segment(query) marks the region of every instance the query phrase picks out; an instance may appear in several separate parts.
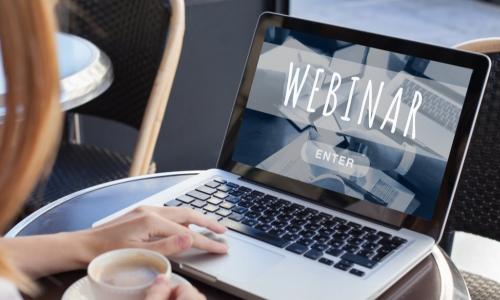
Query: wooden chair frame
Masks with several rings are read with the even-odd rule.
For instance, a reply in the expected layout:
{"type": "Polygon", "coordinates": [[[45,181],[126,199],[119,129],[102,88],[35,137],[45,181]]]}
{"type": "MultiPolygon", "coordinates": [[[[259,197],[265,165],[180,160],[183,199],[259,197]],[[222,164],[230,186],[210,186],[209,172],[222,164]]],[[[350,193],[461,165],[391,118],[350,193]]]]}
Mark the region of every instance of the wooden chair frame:
{"type": "Polygon", "coordinates": [[[132,163],[129,175],[134,176],[148,174],[154,151],[168,102],[176,72],[180,58],[185,30],[185,7],[184,0],[170,0],[171,10],[170,22],[167,40],[160,64],[147,105],[145,111],[133,157],[132,163]]]}

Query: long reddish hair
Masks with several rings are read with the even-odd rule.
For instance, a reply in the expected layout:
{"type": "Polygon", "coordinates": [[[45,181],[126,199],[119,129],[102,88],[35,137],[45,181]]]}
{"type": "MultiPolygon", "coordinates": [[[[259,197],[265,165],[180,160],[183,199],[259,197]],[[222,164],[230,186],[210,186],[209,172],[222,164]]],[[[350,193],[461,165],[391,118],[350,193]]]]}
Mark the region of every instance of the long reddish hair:
{"type": "MultiPolygon", "coordinates": [[[[0,40],[2,58],[6,76],[7,93],[4,99],[5,114],[3,120],[0,120],[0,229],[3,233],[14,219],[41,176],[51,165],[60,136],[62,117],[59,99],[59,81],[55,37],[56,28],[53,1],[47,0],[0,0],[0,40]]],[[[35,287],[28,278],[14,267],[4,249],[0,255],[0,277],[13,281],[23,292],[35,287]]]]}

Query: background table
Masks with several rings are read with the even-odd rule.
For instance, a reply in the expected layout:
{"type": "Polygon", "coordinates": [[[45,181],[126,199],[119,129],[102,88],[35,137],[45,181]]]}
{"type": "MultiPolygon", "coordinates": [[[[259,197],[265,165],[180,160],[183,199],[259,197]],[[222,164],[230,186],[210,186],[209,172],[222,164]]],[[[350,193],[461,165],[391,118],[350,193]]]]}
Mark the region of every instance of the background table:
{"type": "MultiPolygon", "coordinates": [[[[82,38],[73,35],[62,33],[57,33],[56,36],[60,77],[61,105],[63,110],[69,110],[85,103],[95,98],[102,93],[111,85],[113,77],[112,66],[110,60],[105,53],[104,53],[92,43],[82,38]]],[[[6,92],[6,86],[4,70],[2,61],[0,59],[0,122],[5,114],[5,110],[3,106],[3,98],[6,92]]]]}
{"type": "MultiPolygon", "coordinates": [[[[189,178],[199,172],[191,171],[189,172],[177,172],[163,173],[114,181],[86,189],[64,197],[40,209],[19,223],[6,234],[7,237],[22,236],[38,234],[55,233],[63,231],[73,231],[90,227],[92,223],[110,214],[159,191],[189,178]]],[[[425,259],[382,295],[382,299],[470,299],[465,283],[459,272],[446,255],[436,246],[431,255],[425,259]]],[[[39,299],[60,299],[65,289],[72,283],[85,275],[85,270],[62,273],[45,278],[40,281],[46,291],[39,299]]],[[[207,295],[207,299],[234,299],[235,297],[198,281],[188,278],[197,288],[207,295]]]]}

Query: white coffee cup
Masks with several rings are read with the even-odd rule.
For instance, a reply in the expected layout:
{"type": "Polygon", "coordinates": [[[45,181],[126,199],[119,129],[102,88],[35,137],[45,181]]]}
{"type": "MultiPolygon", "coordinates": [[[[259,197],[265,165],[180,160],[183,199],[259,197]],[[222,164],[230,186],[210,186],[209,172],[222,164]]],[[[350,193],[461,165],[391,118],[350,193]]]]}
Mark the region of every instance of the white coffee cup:
{"type": "Polygon", "coordinates": [[[92,292],[96,300],[143,300],[147,289],[152,285],[155,279],[158,274],[164,274],[170,279],[172,271],[170,262],[165,256],[153,251],[142,249],[128,248],[124,249],[115,250],[101,254],[92,260],[87,269],[89,279],[92,292]]]}

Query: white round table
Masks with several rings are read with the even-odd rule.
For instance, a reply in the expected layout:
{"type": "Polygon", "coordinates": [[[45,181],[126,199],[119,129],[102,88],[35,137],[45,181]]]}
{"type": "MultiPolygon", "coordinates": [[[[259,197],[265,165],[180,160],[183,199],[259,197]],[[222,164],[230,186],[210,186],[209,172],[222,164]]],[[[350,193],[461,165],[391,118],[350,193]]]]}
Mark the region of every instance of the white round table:
{"type": "MultiPolygon", "coordinates": [[[[95,98],[101,94],[111,85],[113,78],[113,74],[111,62],[107,55],[92,43],[84,39],[71,34],[61,33],[56,34],[61,90],[61,106],[64,111],[69,110],[85,103],[95,98]]],[[[6,92],[6,86],[4,70],[2,61],[0,59],[0,122],[5,115],[4,98],[6,92]]]]}

